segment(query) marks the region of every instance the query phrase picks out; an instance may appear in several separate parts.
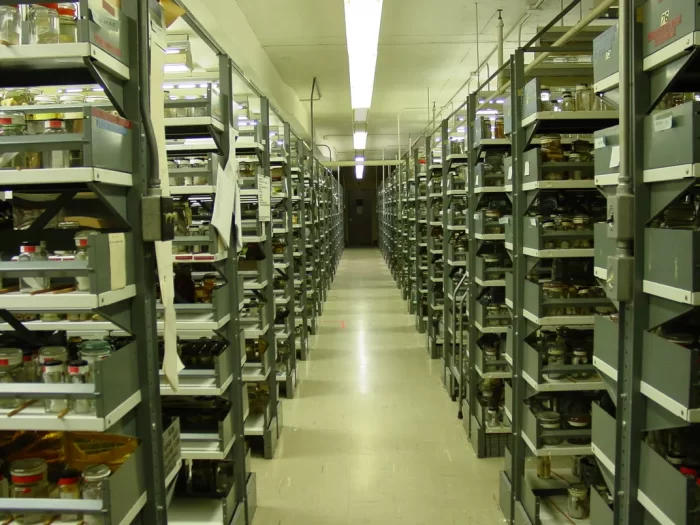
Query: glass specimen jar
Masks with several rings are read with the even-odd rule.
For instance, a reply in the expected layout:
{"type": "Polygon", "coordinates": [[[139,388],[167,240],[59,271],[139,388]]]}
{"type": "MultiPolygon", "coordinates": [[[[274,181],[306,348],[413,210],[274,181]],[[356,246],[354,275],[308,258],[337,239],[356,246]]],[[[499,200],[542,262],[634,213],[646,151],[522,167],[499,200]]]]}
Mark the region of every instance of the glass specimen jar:
{"type": "MultiPolygon", "coordinates": [[[[76,236],[74,241],[76,246],[75,257],[76,261],[88,261],[88,238],[84,234],[79,236],[76,236]]],[[[79,291],[88,292],[90,289],[90,277],[87,275],[75,276],[76,289],[79,291]]]]}
{"type": "MultiPolygon", "coordinates": [[[[64,361],[51,360],[46,362],[42,365],[42,382],[46,384],[61,384],[65,383],[65,378],[64,371],[65,365],[64,361]]],[[[68,403],[67,399],[53,398],[48,398],[44,400],[45,411],[48,413],[53,413],[57,414],[61,413],[68,408],[68,403]]]]}
{"type": "Polygon", "coordinates": [[[504,117],[502,116],[497,116],[495,120],[495,137],[493,137],[497,139],[501,139],[505,138],[504,123],[504,117]]]}
{"type": "MultiPolygon", "coordinates": [[[[84,128],[84,114],[82,109],[73,108],[62,112],[62,118],[64,122],[67,133],[82,133],[84,128]]],[[[67,94],[62,94],[58,99],[59,104],[67,106],[81,106],[86,103],[86,98],[83,94],[75,93],[71,93],[67,94]]],[[[77,166],[78,164],[72,164],[77,166]]]]}
{"type": "Polygon", "coordinates": [[[11,45],[20,45],[20,18],[18,6],[6,5],[4,6],[0,6],[0,45],[10,46],[11,45]]]}
{"type": "MultiPolygon", "coordinates": [[[[16,461],[10,463],[10,472],[12,485],[11,494],[11,498],[49,498],[49,486],[47,478],[47,474],[48,468],[46,462],[40,459],[25,459],[16,461]]],[[[29,514],[25,515],[14,513],[15,520],[26,525],[39,523],[43,523],[49,517],[44,514],[29,514]]]]}
{"type": "MultiPolygon", "coordinates": [[[[21,349],[17,348],[0,348],[0,374],[2,374],[0,382],[9,383],[22,382],[24,378],[23,367],[23,354],[21,349]]],[[[19,399],[12,397],[10,398],[0,398],[0,407],[7,408],[15,408],[19,403],[19,399]]]]}
{"type": "Polygon", "coordinates": [[[71,3],[58,3],[57,11],[59,18],[59,43],[76,43],[78,38],[77,31],[77,23],[75,6],[71,3]]]}
{"type": "Polygon", "coordinates": [[[561,135],[557,134],[552,134],[541,137],[541,146],[542,162],[560,162],[564,160],[564,158],[561,141],[561,135]]]}
{"type": "MultiPolygon", "coordinates": [[[[591,416],[586,413],[575,413],[567,416],[566,422],[568,427],[573,430],[581,430],[590,428],[591,424],[591,416]]],[[[591,442],[590,436],[588,437],[572,437],[568,438],[568,442],[573,445],[585,445],[591,442]]]]}
{"type": "Polygon", "coordinates": [[[568,487],[568,496],[567,513],[570,518],[575,519],[584,519],[589,517],[590,509],[589,488],[584,484],[576,484],[568,487]]]}
{"type": "Polygon", "coordinates": [[[576,86],[575,93],[576,101],[576,111],[592,111],[594,103],[593,96],[594,98],[593,91],[587,84],[580,84],[576,86]]]}
{"type": "Polygon", "coordinates": [[[551,94],[550,90],[543,86],[540,90],[540,111],[552,111],[551,94]]]}
{"type": "MultiPolygon", "coordinates": [[[[82,476],[83,480],[82,495],[82,499],[100,500],[103,496],[102,492],[104,481],[108,479],[111,474],[110,468],[104,464],[93,465],[85,469],[82,476]]],[[[86,514],[84,517],[84,525],[103,525],[103,516],[86,514]]]]}
{"type": "Polygon", "coordinates": [[[52,4],[36,4],[31,6],[29,10],[28,21],[30,28],[30,44],[54,44],[59,43],[59,17],[56,3],[52,4]]]}
{"type": "Polygon", "coordinates": [[[566,112],[571,111],[576,111],[576,104],[572,95],[571,91],[564,91],[562,94],[561,110],[566,112]]]}
{"type": "MultiPolygon", "coordinates": [[[[25,134],[25,128],[24,117],[22,114],[2,112],[0,115],[0,137],[20,136],[25,134]]],[[[0,154],[0,170],[9,169],[20,169],[26,167],[26,154],[19,152],[6,152],[0,154]]]]}
{"type": "MultiPolygon", "coordinates": [[[[90,368],[88,362],[84,359],[79,359],[68,362],[68,383],[77,384],[82,384],[89,383],[90,368]]],[[[73,411],[78,414],[83,414],[90,413],[92,407],[91,400],[86,398],[75,398],[70,400],[70,406],[73,411]]]]}
{"type": "MultiPolygon", "coordinates": [[[[47,261],[48,257],[46,253],[40,245],[36,244],[25,243],[20,248],[20,253],[18,259],[20,262],[43,261],[47,261]]],[[[48,288],[50,284],[50,279],[40,274],[36,276],[24,277],[20,278],[20,292],[29,293],[48,288]]]]}
{"type": "MultiPolygon", "coordinates": [[[[67,499],[76,500],[81,499],[80,489],[81,475],[79,471],[75,469],[65,469],[60,475],[58,482],[58,489],[59,499],[67,499]]],[[[74,521],[78,521],[80,516],[77,514],[61,514],[60,521],[67,522],[74,521]]]]}
{"type": "MultiPolygon", "coordinates": [[[[536,414],[537,419],[543,430],[546,431],[561,430],[561,416],[558,412],[550,411],[544,411],[536,414]]],[[[550,436],[542,438],[542,443],[547,446],[556,446],[562,443],[562,437],[550,436]]]]}
{"type": "MultiPolygon", "coordinates": [[[[42,153],[42,168],[60,169],[70,167],[70,152],[66,150],[50,150],[42,153]]],[[[63,134],[67,133],[66,130],[64,121],[60,120],[47,120],[44,125],[44,130],[42,135],[50,135],[63,134]]]]}

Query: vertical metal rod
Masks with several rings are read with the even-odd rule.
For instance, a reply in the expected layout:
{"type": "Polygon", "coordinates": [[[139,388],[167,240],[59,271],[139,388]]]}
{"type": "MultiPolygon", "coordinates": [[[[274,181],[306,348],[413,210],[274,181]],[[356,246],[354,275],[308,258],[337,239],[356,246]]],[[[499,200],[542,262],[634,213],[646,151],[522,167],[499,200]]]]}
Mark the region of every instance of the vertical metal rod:
{"type": "Polygon", "coordinates": [[[475,16],[475,27],[476,49],[477,76],[477,85],[481,86],[480,77],[480,71],[481,67],[480,56],[479,28],[478,3],[478,2],[474,2],[475,16]]]}

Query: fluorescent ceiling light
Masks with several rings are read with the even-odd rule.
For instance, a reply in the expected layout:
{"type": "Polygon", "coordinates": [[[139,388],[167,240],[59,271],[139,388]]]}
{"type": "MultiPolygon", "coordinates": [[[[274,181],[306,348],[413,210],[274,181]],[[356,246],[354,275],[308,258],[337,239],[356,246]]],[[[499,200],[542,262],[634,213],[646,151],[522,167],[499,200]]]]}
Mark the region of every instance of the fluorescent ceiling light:
{"type": "Polygon", "coordinates": [[[192,89],[196,88],[196,85],[194,84],[181,84],[177,86],[180,89],[192,89]]]}
{"type": "Polygon", "coordinates": [[[356,178],[357,180],[361,180],[363,179],[364,169],[364,165],[359,165],[355,167],[356,178]]]}
{"type": "Polygon", "coordinates": [[[176,87],[172,84],[163,84],[162,88],[165,90],[173,89],[176,87]]]}
{"type": "Polygon", "coordinates": [[[367,132],[363,131],[355,132],[353,136],[353,145],[354,149],[359,150],[363,150],[366,148],[367,136],[367,132]]]}
{"type": "Polygon", "coordinates": [[[164,64],[164,72],[169,73],[182,73],[189,72],[192,70],[184,64],[164,64]]]}
{"type": "Polygon", "coordinates": [[[383,0],[344,0],[345,12],[346,35],[350,70],[351,101],[353,109],[360,108],[369,108],[371,104],[376,64],[383,0]]]}
{"type": "Polygon", "coordinates": [[[365,157],[363,156],[356,156],[355,159],[356,162],[363,162],[365,161],[365,157]]]}
{"type": "Polygon", "coordinates": [[[499,113],[498,110],[492,109],[482,109],[484,110],[480,110],[476,111],[476,114],[481,115],[495,115],[499,113]]]}
{"type": "Polygon", "coordinates": [[[183,50],[179,48],[168,48],[165,50],[166,54],[179,54],[183,52],[183,50]]]}

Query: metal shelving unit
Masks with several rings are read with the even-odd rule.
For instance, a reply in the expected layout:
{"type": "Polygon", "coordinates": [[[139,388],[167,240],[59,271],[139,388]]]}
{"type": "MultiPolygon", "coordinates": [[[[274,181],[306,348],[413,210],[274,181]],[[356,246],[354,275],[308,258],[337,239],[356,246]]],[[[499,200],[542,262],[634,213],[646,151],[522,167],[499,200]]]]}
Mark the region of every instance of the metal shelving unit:
{"type": "Polygon", "coordinates": [[[431,358],[435,359],[443,356],[443,347],[444,273],[443,241],[444,237],[444,213],[443,140],[443,126],[441,125],[425,138],[427,176],[427,211],[427,279],[425,283],[427,290],[427,337],[428,351],[431,358]]]}
{"type": "MultiPolygon", "coordinates": [[[[274,455],[277,443],[282,430],[282,406],[278,399],[279,389],[276,370],[278,355],[275,323],[276,309],[274,282],[275,274],[273,248],[272,170],[274,165],[283,181],[287,172],[288,160],[285,156],[287,141],[280,150],[276,141],[271,141],[271,121],[278,122],[272,114],[267,98],[249,91],[246,95],[234,95],[234,103],[238,109],[237,119],[239,134],[236,144],[236,153],[241,171],[239,181],[242,209],[242,240],[244,252],[239,260],[239,276],[243,281],[245,303],[241,323],[242,332],[245,342],[247,361],[243,366],[242,379],[247,383],[250,411],[245,421],[244,434],[252,442],[262,437],[264,458],[271,459],[274,455]]],[[[285,127],[282,132],[287,137],[288,131],[285,127]]]]}
{"type": "MultiPolygon", "coordinates": [[[[0,300],[3,336],[28,349],[26,363],[37,359],[29,350],[49,346],[68,346],[68,336],[94,330],[101,333],[117,329],[130,337],[115,343],[117,349],[93,366],[94,382],[83,384],[70,383],[4,382],[0,391],[5,407],[0,412],[1,427],[6,431],[101,432],[139,439],[135,448],[104,484],[101,500],[61,500],[60,511],[102,516],[106,523],[127,524],[135,520],[155,524],[166,523],[166,486],[180,461],[176,451],[165,460],[162,447],[167,442],[177,450],[178,429],[175,423],[164,432],[160,413],[155,295],[155,245],[143,239],[141,205],[149,190],[149,157],[156,154],[152,144],[143,144],[134,129],[140,129],[151,115],[141,113],[139,106],[149,108],[149,80],[136,65],[148,47],[137,44],[136,32],[148,39],[148,11],[128,0],[113,14],[116,24],[109,33],[93,22],[102,8],[83,0],[76,5],[82,14],[77,26],[77,42],[47,46],[25,43],[0,48],[1,87],[41,87],[51,94],[70,86],[85,86],[105,93],[111,102],[65,104],[60,112],[68,110],[73,114],[70,131],[51,136],[4,134],[0,139],[0,153],[11,153],[10,162],[22,162],[37,154],[56,162],[64,151],[71,151],[71,167],[33,167],[19,171],[3,171],[0,182],[18,221],[24,206],[38,196],[44,204],[21,223],[5,224],[0,243],[3,290],[0,300]],[[37,247],[32,253],[52,252],[55,256],[13,260],[22,245],[37,247]],[[76,232],[86,243],[85,258],[75,256],[76,232]],[[79,216],[77,228],[65,226],[65,209],[79,216]],[[54,404],[55,411],[32,405],[47,400],[54,404]],[[92,400],[95,404],[84,411],[77,408],[92,400]],[[92,225],[95,230],[88,235],[79,234],[92,225]]],[[[0,513],[39,513],[51,517],[59,506],[57,498],[0,498],[0,513]]],[[[10,117],[17,125],[24,125],[26,115],[38,106],[12,106],[10,117]]],[[[18,7],[23,20],[29,7],[27,2],[18,7]]]]}
{"type": "Polygon", "coordinates": [[[412,146],[411,151],[415,173],[416,185],[416,219],[415,223],[416,251],[416,328],[421,334],[427,330],[428,316],[428,294],[429,290],[428,265],[429,260],[428,245],[429,228],[428,223],[428,189],[425,138],[421,138],[412,146]]]}
{"type": "Polygon", "coordinates": [[[308,148],[301,138],[294,135],[291,144],[291,176],[292,188],[291,192],[293,232],[292,237],[292,243],[288,249],[292,252],[293,260],[293,275],[295,315],[295,346],[298,357],[302,360],[307,360],[309,349],[309,334],[312,329],[311,325],[313,309],[309,304],[309,300],[307,296],[307,254],[306,245],[308,232],[307,217],[308,207],[305,200],[306,190],[306,181],[308,176],[308,148]]]}
{"type": "MultiPolygon", "coordinates": [[[[510,64],[511,93],[522,93],[520,97],[509,96],[503,105],[505,116],[505,132],[510,138],[513,155],[504,162],[507,192],[512,202],[512,216],[504,217],[505,243],[513,263],[505,278],[505,299],[513,314],[513,328],[506,334],[504,356],[512,366],[512,380],[506,381],[504,409],[513,429],[512,439],[505,453],[505,468],[500,477],[500,503],[505,516],[513,523],[567,523],[571,519],[563,509],[569,489],[580,483],[592,513],[580,522],[614,523],[597,514],[610,496],[604,477],[593,459],[592,437],[603,430],[599,416],[612,406],[603,378],[593,365],[594,347],[604,334],[600,329],[615,309],[596,279],[601,273],[595,270],[598,251],[604,249],[606,202],[595,188],[594,173],[601,159],[593,133],[617,123],[618,114],[610,104],[595,97],[587,85],[594,83],[592,68],[568,67],[566,56],[595,56],[590,39],[579,38],[575,47],[548,50],[560,58],[531,66],[525,64],[526,54],[540,52],[544,48],[532,47],[547,29],[515,53],[510,64]],[[576,78],[576,91],[572,93],[571,78],[576,78]]],[[[472,105],[484,108],[472,95],[472,105]]],[[[480,126],[476,123],[473,131],[478,135],[480,126]]],[[[609,346],[616,336],[606,340],[609,346]]]]}

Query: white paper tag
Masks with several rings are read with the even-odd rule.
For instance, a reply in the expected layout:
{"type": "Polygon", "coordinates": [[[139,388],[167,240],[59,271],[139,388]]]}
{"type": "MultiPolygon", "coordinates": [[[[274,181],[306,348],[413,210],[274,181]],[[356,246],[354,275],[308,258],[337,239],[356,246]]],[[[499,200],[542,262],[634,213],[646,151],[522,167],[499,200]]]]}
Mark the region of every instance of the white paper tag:
{"type": "Polygon", "coordinates": [[[510,180],[512,179],[513,167],[512,165],[508,167],[508,180],[510,180]]]}
{"type": "Polygon", "coordinates": [[[530,175],[530,163],[528,160],[525,164],[524,168],[525,174],[526,177],[530,175]]]}
{"type": "Polygon", "coordinates": [[[480,182],[480,175],[477,175],[475,181],[475,185],[478,186],[479,186],[480,182]]]}
{"type": "Polygon", "coordinates": [[[126,285],[126,250],[124,233],[111,233],[109,237],[110,276],[111,280],[111,289],[116,290],[123,289],[126,285]]]}
{"type": "Polygon", "coordinates": [[[474,219],[477,220],[479,220],[481,217],[480,213],[475,213],[474,215],[474,219]]]}
{"type": "Polygon", "coordinates": [[[599,137],[594,139],[594,149],[598,149],[602,148],[606,146],[606,138],[604,137],[599,137]]]}
{"type": "Polygon", "coordinates": [[[216,165],[217,175],[216,193],[212,217],[211,224],[217,231],[224,244],[228,249],[230,242],[231,230],[236,192],[236,184],[234,180],[232,163],[228,161],[226,169],[222,169],[220,165],[216,165]]]}
{"type": "Polygon", "coordinates": [[[671,129],[673,125],[673,119],[671,115],[664,117],[658,117],[654,119],[654,131],[657,132],[665,131],[671,129]]]}
{"type": "Polygon", "coordinates": [[[530,222],[531,226],[536,226],[537,224],[537,219],[535,218],[530,218],[530,222]]]}
{"type": "Polygon", "coordinates": [[[620,163],[620,145],[616,145],[611,147],[611,155],[609,165],[610,169],[611,168],[619,167],[620,163]]]}
{"type": "Polygon", "coordinates": [[[271,220],[271,208],[270,204],[271,194],[271,190],[270,179],[263,175],[259,175],[258,178],[259,206],[259,217],[260,221],[266,222],[271,220]]]}

